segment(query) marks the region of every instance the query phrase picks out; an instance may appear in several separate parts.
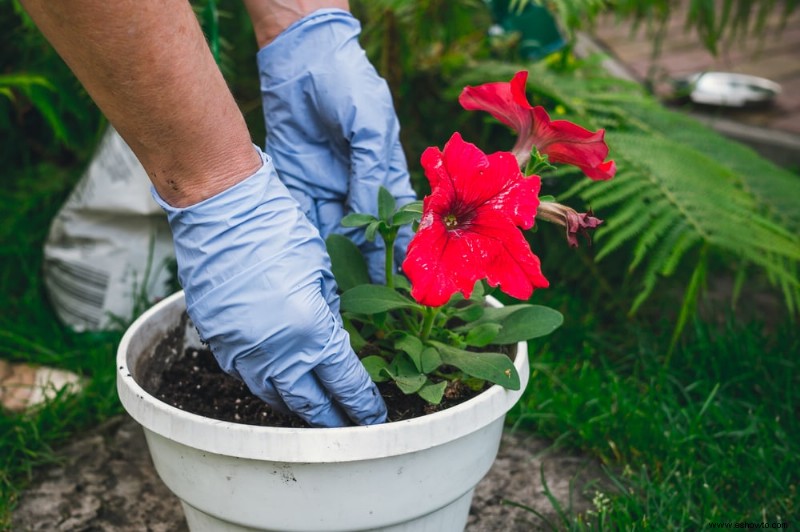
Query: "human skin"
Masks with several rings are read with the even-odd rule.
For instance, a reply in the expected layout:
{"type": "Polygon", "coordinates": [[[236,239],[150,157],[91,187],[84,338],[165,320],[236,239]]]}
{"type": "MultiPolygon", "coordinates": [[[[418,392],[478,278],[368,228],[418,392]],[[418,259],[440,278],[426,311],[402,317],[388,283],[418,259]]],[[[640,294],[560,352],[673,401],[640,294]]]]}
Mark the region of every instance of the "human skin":
{"type": "Polygon", "coordinates": [[[39,28],[72,70],[101,110],[140,160],[160,196],[173,207],[189,206],[211,197],[253,174],[261,165],[243,117],[210,52],[194,13],[186,0],[22,0],[23,5],[39,28]]]}
{"type": "MultiPolygon", "coordinates": [[[[261,163],[254,151],[245,122],[207,46],[203,33],[188,2],[184,0],[121,0],[110,2],[99,0],[22,0],[23,6],[49,41],[73,71],[106,117],[126,141],[146,170],[159,195],[173,207],[186,207],[213,196],[252,174],[261,163]]],[[[263,47],[294,22],[318,9],[327,8],[350,9],[347,0],[242,0],[252,20],[259,48],[263,47]]]]}

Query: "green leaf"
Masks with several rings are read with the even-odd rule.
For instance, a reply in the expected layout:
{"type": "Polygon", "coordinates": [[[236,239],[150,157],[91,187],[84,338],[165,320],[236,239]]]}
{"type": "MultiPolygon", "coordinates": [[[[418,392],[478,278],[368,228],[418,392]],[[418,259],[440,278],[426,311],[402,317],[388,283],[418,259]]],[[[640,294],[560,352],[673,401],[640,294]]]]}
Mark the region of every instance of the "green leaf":
{"type": "Polygon", "coordinates": [[[395,200],[391,193],[385,187],[380,187],[378,195],[378,218],[383,221],[388,225],[391,221],[391,218],[394,213],[395,207],[395,200]]]}
{"type": "Polygon", "coordinates": [[[492,343],[498,335],[502,328],[501,324],[493,323],[483,323],[469,330],[465,340],[467,344],[471,346],[482,347],[492,343]]]}
{"type": "Polygon", "coordinates": [[[481,281],[477,281],[474,286],[471,294],[469,299],[473,301],[477,301],[483,304],[484,302],[484,297],[486,293],[485,284],[481,281]]]}
{"type": "Polygon", "coordinates": [[[397,212],[400,213],[413,213],[421,216],[423,212],[423,203],[421,200],[417,200],[406,204],[399,208],[397,212]]]}
{"type": "Polygon", "coordinates": [[[465,307],[459,308],[453,313],[453,316],[465,322],[472,322],[479,319],[483,315],[484,311],[484,304],[471,304],[465,307]]]}
{"type": "Polygon", "coordinates": [[[355,352],[359,352],[367,343],[367,342],[363,337],[358,329],[353,325],[352,321],[345,317],[343,321],[343,325],[349,336],[351,346],[355,352]]]}
{"type": "Polygon", "coordinates": [[[440,403],[447,386],[447,381],[443,381],[438,383],[432,383],[431,381],[427,381],[417,393],[422,398],[429,403],[436,405],[440,403]]]}
{"type": "Polygon", "coordinates": [[[373,220],[367,227],[365,231],[365,237],[369,242],[374,241],[375,237],[375,234],[384,223],[379,220],[373,220]]]}
{"type": "Polygon", "coordinates": [[[394,278],[395,288],[404,290],[407,292],[411,292],[411,285],[408,279],[403,275],[396,275],[394,278]]]}
{"type": "Polygon", "coordinates": [[[442,360],[438,350],[436,348],[428,346],[421,352],[421,371],[426,374],[430,373],[438,369],[442,365],[442,360]]]}
{"type": "Polygon", "coordinates": [[[424,346],[419,338],[406,333],[403,333],[401,337],[395,342],[395,349],[406,353],[413,363],[418,371],[422,372],[422,362],[421,357],[424,346]]]}
{"type": "Polygon", "coordinates": [[[360,360],[362,364],[374,382],[384,382],[388,380],[387,374],[390,374],[389,369],[389,365],[383,357],[376,355],[371,355],[360,360]]]}
{"type": "Polygon", "coordinates": [[[346,291],[358,285],[371,283],[366,263],[358,247],[348,238],[342,235],[332,234],[326,239],[326,245],[328,253],[331,259],[331,270],[341,291],[346,291]]]}
{"type": "Polygon", "coordinates": [[[58,109],[57,102],[53,99],[51,90],[45,86],[39,85],[31,85],[25,92],[31,102],[43,116],[48,123],[56,138],[64,142],[69,142],[69,137],[66,123],[62,112],[58,109]]]}
{"type": "Polygon", "coordinates": [[[419,305],[409,298],[404,296],[393,289],[382,285],[364,284],[353,287],[341,295],[341,308],[345,311],[361,314],[373,314],[401,308],[420,308],[419,305]]]}
{"type": "Polygon", "coordinates": [[[496,323],[502,326],[498,336],[492,341],[497,344],[510,344],[543,336],[551,333],[563,323],[563,316],[556,310],[540,305],[519,304],[505,306],[500,308],[490,307],[485,308],[482,317],[455,330],[459,332],[467,332],[473,328],[488,323],[496,323]]]}
{"type": "Polygon", "coordinates": [[[377,219],[373,216],[368,214],[356,213],[351,213],[342,218],[341,225],[345,227],[358,227],[370,224],[377,219]]]}
{"type": "Polygon", "coordinates": [[[399,388],[406,394],[412,394],[418,391],[424,385],[427,380],[427,376],[420,373],[407,355],[401,353],[396,356],[388,367],[388,371],[399,388]]]}
{"type": "Polygon", "coordinates": [[[563,314],[551,308],[539,305],[529,305],[517,310],[499,322],[502,328],[493,342],[497,344],[513,344],[525,340],[541,337],[553,333],[563,322],[563,314]]]}
{"type": "Polygon", "coordinates": [[[476,353],[463,350],[438,342],[432,342],[439,351],[443,363],[454,366],[470,376],[486,380],[500,385],[508,389],[519,390],[521,385],[519,375],[510,358],[500,353],[476,353]]]}
{"type": "Polygon", "coordinates": [[[399,226],[411,223],[417,221],[419,221],[421,217],[419,213],[408,211],[400,211],[393,216],[392,223],[395,226],[399,226]]]}
{"type": "Polygon", "coordinates": [[[404,393],[408,395],[418,392],[423,386],[427,380],[426,376],[422,374],[417,375],[403,376],[395,376],[394,380],[400,390],[404,393]]]}

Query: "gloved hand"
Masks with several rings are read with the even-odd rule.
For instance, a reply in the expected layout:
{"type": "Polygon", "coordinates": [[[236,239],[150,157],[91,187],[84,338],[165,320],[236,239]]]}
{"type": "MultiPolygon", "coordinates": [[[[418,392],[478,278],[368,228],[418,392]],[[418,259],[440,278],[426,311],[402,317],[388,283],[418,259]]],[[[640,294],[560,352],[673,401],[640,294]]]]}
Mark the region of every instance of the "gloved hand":
{"type": "Polygon", "coordinates": [[[350,346],[348,335],[342,326],[339,314],[339,302],[324,242],[280,181],[269,158],[262,154],[263,165],[254,175],[213,197],[187,208],[173,208],[160,199],[154,189],[152,194],[166,212],[173,234],[180,280],[185,292],[188,313],[202,338],[207,342],[223,370],[241,379],[254,394],[278,410],[295,412],[313,426],[337,426],[380,423],[386,420],[386,408],[379,393],[350,346]]]}
{"type": "MultiPolygon", "coordinates": [[[[379,237],[374,243],[366,241],[363,228],[345,228],[340,225],[342,217],[353,212],[377,215],[378,190],[382,185],[391,192],[399,207],[415,200],[416,196],[410,184],[406,161],[399,139],[399,125],[388,86],[370,63],[359,43],[360,23],[346,11],[335,9],[319,10],[289,26],[272,42],[260,50],[257,56],[267,134],[265,151],[272,157],[280,177],[311,221],[319,228],[324,239],[332,232],[348,236],[359,246],[367,261],[373,282],[384,282],[384,251],[379,237]]],[[[402,264],[411,234],[410,226],[405,226],[398,237],[395,248],[396,265],[402,264]]]]}

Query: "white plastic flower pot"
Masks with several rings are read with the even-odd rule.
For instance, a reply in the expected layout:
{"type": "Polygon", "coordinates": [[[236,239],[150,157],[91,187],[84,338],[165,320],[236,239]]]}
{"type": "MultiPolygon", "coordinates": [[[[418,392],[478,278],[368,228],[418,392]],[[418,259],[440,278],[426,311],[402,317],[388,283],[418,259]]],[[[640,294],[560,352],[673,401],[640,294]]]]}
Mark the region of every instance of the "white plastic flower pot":
{"type": "MultiPolygon", "coordinates": [[[[496,385],[469,401],[431,415],[376,426],[327,429],[262,427],[220,421],[179,410],[153,397],[139,384],[148,374],[149,366],[169,357],[162,342],[172,331],[185,329],[185,335],[171,348],[173,355],[198,340],[186,316],[182,291],[158,303],[136,320],[123,337],[118,350],[117,388],[124,409],[143,427],[156,470],[165,484],[182,502],[188,525],[193,532],[222,530],[325,531],[385,530],[390,531],[462,531],[466,524],[474,488],[491,468],[499,447],[505,414],[518,401],[529,375],[526,343],[519,342],[515,363],[521,378],[521,391],[510,391],[496,385]]],[[[495,299],[490,304],[501,306],[495,299]]]]}

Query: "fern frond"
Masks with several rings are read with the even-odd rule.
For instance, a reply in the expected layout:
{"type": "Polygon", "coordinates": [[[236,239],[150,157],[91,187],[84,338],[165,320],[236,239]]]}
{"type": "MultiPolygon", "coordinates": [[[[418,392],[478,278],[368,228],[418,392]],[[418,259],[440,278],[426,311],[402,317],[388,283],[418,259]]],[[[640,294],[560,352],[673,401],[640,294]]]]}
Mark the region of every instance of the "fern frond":
{"type": "Polygon", "coordinates": [[[633,258],[629,266],[629,271],[634,271],[642,261],[669,230],[675,225],[676,221],[671,209],[665,207],[659,213],[655,215],[648,231],[643,233],[637,242],[633,251],[633,258]]]}
{"type": "Polygon", "coordinates": [[[636,175],[629,172],[620,172],[614,177],[615,182],[613,187],[603,187],[600,183],[599,186],[586,188],[581,198],[594,209],[599,210],[618,203],[626,199],[633,198],[640,198],[648,193],[649,187],[647,182],[636,178],[636,175]]]}
{"type": "MultiPolygon", "coordinates": [[[[635,237],[642,238],[644,234],[649,234],[649,229],[652,225],[651,213],[643,209],[641,204],[635,198],[614,206],[614,215],[605,221],[602,232],[598,232],[597,241],[600,245],[600,249],[596,257],[598,261],[615,251],[627,242],[635,237]]],[[[670,215],[671,221],[670,225],[674,225],[676,216],[667,204],[659,210],[670,215]]],[[[634,269],[631,264],[629,270],[634,269]]]]}
{"type": "Polygon", "coordinates": [[[678,249],[685,251],[702,240],[697,235],[688,230],[686,224],[678,223],[671,228],[654,248],[650,256],[650,260],[646,263],[641,282],[641,289],[631,306],[630,314],[634,314],[638,309],[651,294],[663,276],[662,267],[669,260],[674,260],[674,254],[673,250],[678,249]]]}
{"type": "Polygon", "coordinates": [[[613,180],[579,187],[581,199],[602,207],[601,214],[606,217],[606,223],[596,236],[600,249],[596,259],[601,260],[627,243],[633,246],[633,257],[628,268],[632,270],[647,259],[642,281],[642,290],[633,305],[634,311],[652,292],[660,278],[672,276],[690,250],[702,244],[760,266],[784,291],[788,301],[797,301],[800,289],[794,276],[800,259],[800,237],[764,215],[757,199],[743,187],[737,174],[728,167],[690,146],[665,138],[628,133],[610,133],[607,138],[623,171],[613,180]]]}
{"type": "Polygon", "coordinates": [[[663,109],[659,104],[652,102],[642,104],[638,102],[627,107],[625,111],[639,123],[644,123],[649,133],[655,132],[659,135],[668,137],[678,142],[688,145],[714,159],[723,162],[730,170],[740,186],[758,201],[760,209],[773,220],[795,232],[800,233],[800,211],[797,200],[800,195],[800,177],[772,163],[748,147],[725,137],[690,117],[663,109]]]}

